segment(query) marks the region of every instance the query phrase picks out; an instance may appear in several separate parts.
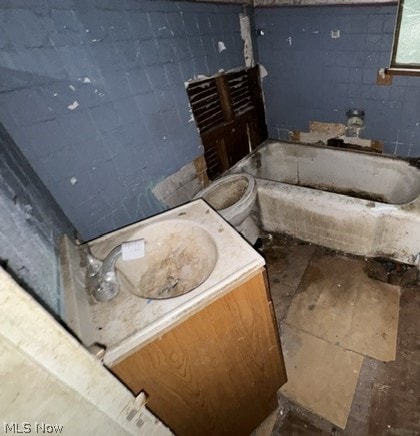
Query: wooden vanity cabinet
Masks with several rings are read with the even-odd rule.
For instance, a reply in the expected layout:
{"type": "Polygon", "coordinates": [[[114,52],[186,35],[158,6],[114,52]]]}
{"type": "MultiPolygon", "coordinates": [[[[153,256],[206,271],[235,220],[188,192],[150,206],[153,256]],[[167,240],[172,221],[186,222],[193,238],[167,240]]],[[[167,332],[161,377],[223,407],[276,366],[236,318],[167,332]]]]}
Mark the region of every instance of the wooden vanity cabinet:
{"type": "Polygon", "coordinates": [[[286,375],[276,322],[264,270],[255,275],[154,341],[146,345],[115,365],[110,369],[136,394],[144,390],[148,396],[148,407],[177,435],[228,435],[232,436],[249,435],[277,406],[277,391],[286,381],[286,375]]]}

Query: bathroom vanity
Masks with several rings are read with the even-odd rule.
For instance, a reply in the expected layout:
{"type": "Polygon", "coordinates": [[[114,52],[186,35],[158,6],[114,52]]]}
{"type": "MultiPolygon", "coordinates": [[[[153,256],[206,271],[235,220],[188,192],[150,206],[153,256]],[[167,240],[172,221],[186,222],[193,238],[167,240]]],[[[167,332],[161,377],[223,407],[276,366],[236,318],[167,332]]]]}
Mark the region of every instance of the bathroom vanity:
{"type": "Polygon", "coordinates": [[[131,354],[110,369],[136,394],[144,390],[149,396],[147,407],[178,435],[249,435],[277,406],[277,389],[285,383],[286,377],[271,301],[267,290],[264,271],[261,271],[236,286],[231,291],[165,334],[131,354]]]}
{"type": "MultiPolygon", "coordinates": [[[[116,265],[121,282],[119,293],[110,302],[98,303],[86,297],[86,289],[73,289],[77,305],[84,299],[86,303],[79,311],[86,319],[78,321],[80,339],[87,345],[96,342],[106,346],[104,363],[135,395],[144,390],[148,397],[148,408],[178,435],[248,435],[277,407],[277,391],[286,381],[286,377],[277,326],[265,276],[264,259],[218,214],[206,203],[200,199],[109,234],[88,243],[93,256],[103,260],[113,248],[125,241],[145,239],[145,258],[137,264],[126,265],[120,260],[116,265]],[[159,299],[145,299],[134,295],[145,286],[144,277],[158,281],[166,277],[167,258],[184,258],[186,253],[193,273],[204,274],[204,281],[191,291],[173,298],[159,299]],[[190,234],[200,239],[201,250],[191,250],[207,260],[190,259],[191,251],[184,251],[190,234]],[[202,264],[207,266],[205,271],[200,271],[202,264]]],[[[177,270],[184,270],[184,265],[178,265],[177,270]]],[[[80,280],[72,280],[75,288],[80,280]]]]}

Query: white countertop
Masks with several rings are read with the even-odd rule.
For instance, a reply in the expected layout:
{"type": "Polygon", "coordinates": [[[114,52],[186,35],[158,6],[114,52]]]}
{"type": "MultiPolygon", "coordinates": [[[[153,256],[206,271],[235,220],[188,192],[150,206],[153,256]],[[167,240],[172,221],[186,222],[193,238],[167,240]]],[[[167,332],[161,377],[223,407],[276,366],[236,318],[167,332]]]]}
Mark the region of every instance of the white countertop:
{"type": "Polygon", "coordinates": [[[121,286],[118,295],[108,302],[91,304],[90,310],[94,331],[93,336],[96,342],[103,344],[108,348],[103,363],[111,366],[129,354],[167,331],[231,290],[235,283],[255,273],[265,264],[264,260],[231,226],[204,201],[199,199],[153,217],[108,234],[88,243],[92,253],[102,260],[112,248],[124,241],[130,240],[133,234],[147,226],[168,219],[184,220],[200,226],[212,235],[217,247],[218,260],[213,271],[205,282],[192,291],[181,296],[162,300],[149,300],[133,295],[121,286]]]}

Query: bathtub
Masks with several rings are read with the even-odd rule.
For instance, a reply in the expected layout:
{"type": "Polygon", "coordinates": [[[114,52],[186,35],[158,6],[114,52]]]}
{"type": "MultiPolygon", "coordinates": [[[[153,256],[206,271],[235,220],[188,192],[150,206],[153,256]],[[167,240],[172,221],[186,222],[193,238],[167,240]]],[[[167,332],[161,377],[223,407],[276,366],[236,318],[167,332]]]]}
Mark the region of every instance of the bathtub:
{"type": "Polygon", "coordinates": [[[269,232],[282,232],[305,241],[353,254],[371,257],[383,257],[418,266],[420,258],[420,170],[415,166],[416,162],[378,154],[321,146],[282,142],[269,140],[236,164],[229,172],[246,172],[256,177],[258,189],[257,206],[262,229],[269,232]]]}

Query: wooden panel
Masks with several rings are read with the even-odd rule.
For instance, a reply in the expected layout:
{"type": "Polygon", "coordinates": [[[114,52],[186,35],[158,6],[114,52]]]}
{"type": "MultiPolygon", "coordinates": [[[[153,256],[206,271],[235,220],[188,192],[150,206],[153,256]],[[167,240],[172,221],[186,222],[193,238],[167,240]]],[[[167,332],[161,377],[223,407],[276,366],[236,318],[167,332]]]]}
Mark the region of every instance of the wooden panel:
{"type": "Polygon", "coordinates": [[[227,84],[227,79],[225,75],[216,77],[216,84],[223,113],[224,121],[228,122],[233,120],[235,116],[232,105],[231,94],[230,96],[227,84]]]}
{"type": "Polygon", "coordinates": [[[203,143],[205,151],[204,155],[205,157],[207,169],[207,174],[210,180],[212,180],[229,168],[229,163],[228,158],[224,144],[223,138],[205,139],[203,137],[203,143]]]}
{"type": "MultiPolygon", "coordinates": [[[[251,93],[251,82],[247,70],[243,70],[227,74],[227,85],[231,98],[231,103],[235,114],[238,115],[249,111],[256,108],[253,104],[251,93]]],[[[254,81],[254,85],[256,84],[254,81]]]]}
{"type": "Polygon", "coordinates": [[[248,135],[248,131],[246,123],[243,124],[238,124],[233,130],[230,134],[226,134],[224,140],[228,158],[228,169],[249,153],[248,135]]]}
{"type": "Polygon", "coordinates": [[[247,70],[250,85],[250,91],[253,104],[255,107],[255,120],[254,118],[255,127],[254,125],[255,138],[252,143],[252,147],[254,148],[262,142],[267,139],[268,135],[267,127],[265,121],[265,113],[261,82],[260,72],[259,67],[255,67],[247,70]]]}
{"type": "Polygon", "coordinates": [[[143,390],[149,395],[148,407],[156,414],[178,435],[247,435],[266,418],[277,405],[276,391],[287,380],[278,340],[267,298],[263,276],[260,272],[255,276],[157,340],[146,346],[111,369],[135,394],[143,390]]]}
{"type": "Polygon", "coordinates": [[[267,130],[265,122],[264,107],[258,66],[253,68],[223,73],[211,78],[193,82],[188,86],[187,91],[195,121],[199,129],[205,151],[205,157],[207,164],[207,173],[210,180],[214,180],[267,138],[267,130]]]}
{"type": "Polygon", "coordinates": [[[217,81],[213,78],[200,81],[189,84],[187,91],[194,116],[195,121],[201,133],[203,133],[223,123],[225,119],[221,100],[220,99],[220,90],[217,81]]]}
{"type": "Polygon", "coordinates": [[[204,155],[201,155],[194,160],[194,165],[196,172],[197,176],[201,182],[203,187],[204,187],[208,186],[209,182],[208,178],[207,171],[206,161],[204,155]]]}

